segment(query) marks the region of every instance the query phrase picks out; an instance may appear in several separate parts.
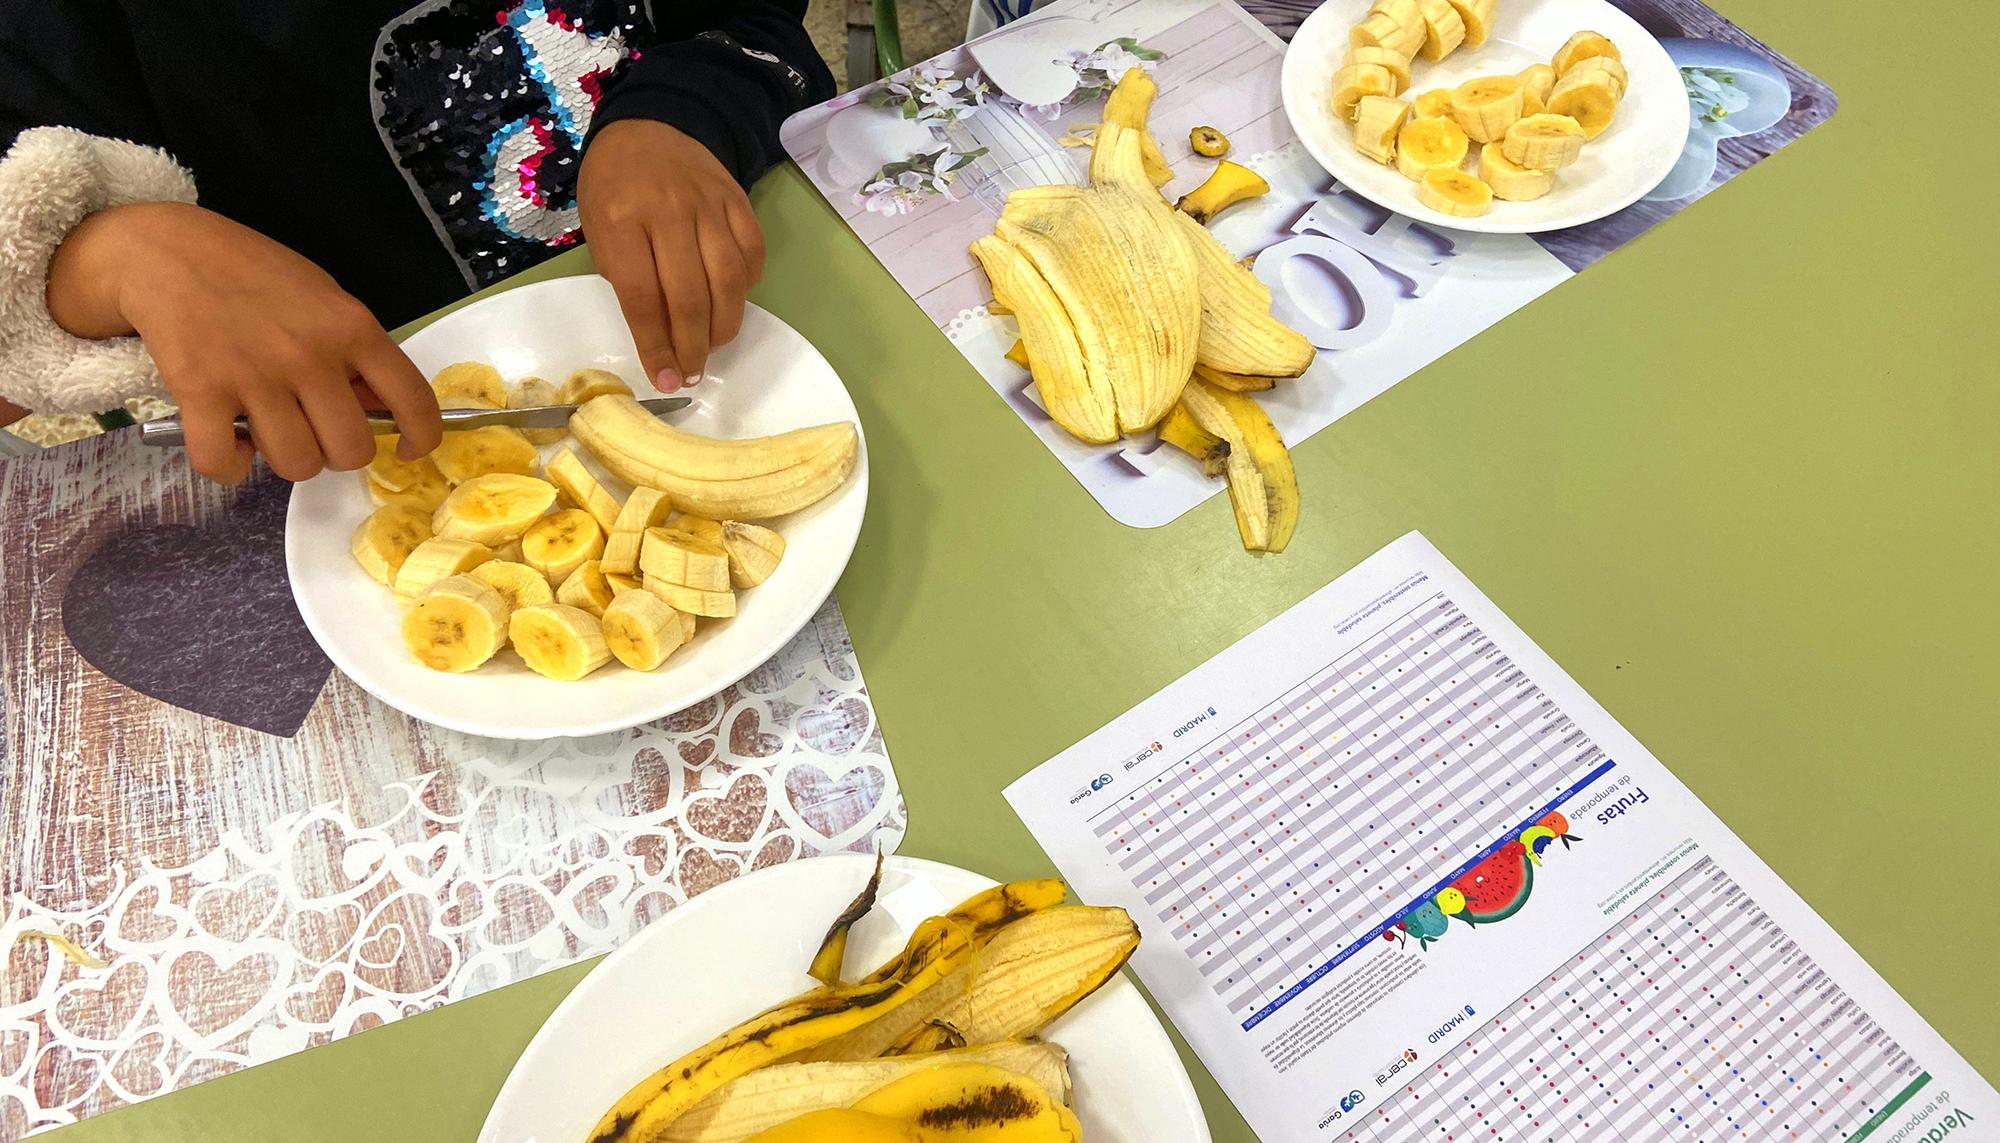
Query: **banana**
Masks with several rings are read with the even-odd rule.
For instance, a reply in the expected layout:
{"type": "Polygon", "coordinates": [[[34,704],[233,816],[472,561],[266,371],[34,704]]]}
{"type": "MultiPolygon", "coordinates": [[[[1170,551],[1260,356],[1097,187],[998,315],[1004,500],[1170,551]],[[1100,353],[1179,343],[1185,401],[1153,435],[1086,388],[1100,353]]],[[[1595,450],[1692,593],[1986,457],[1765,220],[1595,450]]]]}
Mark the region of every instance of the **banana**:
{"type": "Polygon", "coordinates": [[[387,491],[396,492],[403,491],[421,482],[427,475],[436,471],[427,458],[419,458],[413,461],[404,461],[396,454],[400,438],[395,433],[375,436],[375,458],[363,469],[367,479],[387,491]]]}
{"type": "Polygon", "coordinates": [[[653,594],[641,589],[618,594],[603,611],[602,633],[610,653],[624,665],[634,670],[649,671],[656,668],[684,643],[687,635],[679,614],[653,594]]]}
{"type": "Polygon", "coordinates": [[[965,936],[940,917],[920,924],[897,959],[898,971],[889,978],[838,988],[818,987],[752,1017],[671,1063],[630,1089],[600,1120],[589,1137],[589,1143],[656,1143],[681,1116],[723,1085],[763,1066],[792,1058],[899,1009],[955,973],[969,959],[973,948],[965,936]]]}
{"type": "MultiPolygon", "coordinates": [[[[539,377],[530,376],[519,379],[509,392],[505,407],[514,409],[561,404],[559,393],[554,385],[539,377]]],[[[532,443],[538,446],[555,443],[568,434],[565,428],[522,428],[521,432],[532,443]]]]}
{"type": "Polygon", "coordinates": [[[1576,120],[1566,115],[1544,113],[1524,118],[1510,127],[1501,144],[1503,156],[1516,166],[1551,172],[1572,163],[1579,157],[1585,138],[1585,130],[1576,120]]]}
{"type": "Polygon", "coordinates": [[[400,489],[392,489],[380,483],[371,472],[365,474],[364,480],[372,502],[381,507],[395,506],[414,509],[428,514],[441,504],[451,489],[451,485],[438,470],[434,462],[427,457],[415,462],[420,472],[415,481],[400,489]]]}
{"type": "Polygon", "coordinates": [[[813,504],[839,487],[853,470],[858,453],[859,435],[853,423],[839,422],[768,437],[739,440],[707,438],[675,428],[650,415],[628,394],[594,398],[571,418],[571,432],[615,476],[631,484],[665,492],[676,506],[717,518],[762,519],[794,512],[813,504]]]}
{"type": "MultiPolygon", "coordinates": [[[[1082,1129],[1073,1112],[1032,1078],[983,1063],[961,1062],[937,1065],[892,1081],[852,1103],[850,1111],[916,1126],[914,1138],[921,1143],[1083,1143],[1082,1129]]],[[[845,1143],[845,1134],[818,1136],[827,1143],[845,1143]]]]}
{"type": "Polygon", "coordinates": [[[1548,64],[1534,64],[1516,74],[1523,86],[1524,97],[1539,105],[1545,105],[1552,92],[1556,77],[1554,69],[1548,64]]]}
{"type": "Polygon", "coordinates": [[[1450,105],[1451,95],[1450,89],[1432,89],[1417,96],[1412,103],[1410,118],[1423,118],[1450,117],[1451,113],[1450,105]]]}
{"type": "Polygon", "coordinates": [[[1465,28],[1464,48],[1475,49],[1481,47],[1489,37],[1493,22],[1497,14],[1497,0],[1449,0],[1465,28]]]}
{"type": "MultiPolygon", "coordinates": [[[[981,891],[962,901],[941,918],[953,929],[962,933],[980,949],[999,932],[1015,922],[1033,914],[1051,909],[1061,904],[1067,893],[1067,885],[1059,877],[998,884],[981,891]]],[[[865,983],[887,979],[903,971],[903,958],[909,954],[907,949],[885,962],[862,979],[865,983]]]]}
{"type": "Polygon", "coordinates": [[[1181,197],[1176,203],[1176,209],[1192,217],[1196,222],[1205,224],[1223,209],[1269,192],[1269,184],[1253,170],[1225,159],[1219,161],[1207,179],[1199,186],[1181,197]]]}
{"type": "Polygon", "coordinates": [[[661,525],[672,512],[671,499],[663,491],[637,486],[627,498],[610,525],[605,528],[609,532],[628,532],[641,533],[648,528],[661,525]]]}
{"type": "Polygon", "coordinates": [[[1021,332],[1022,364],[1029,368],[1042,405],[1061,428],[1085,443],[1104,444],[1119,439],[1115,399],[1108,376],[1087,370],[1081,345],[1062,303],[1048,283],[1020,251],[994,234],[973,241],[969,249],[986,274],[996,299],[1015,311],[1021,332]]]}
{"type": "Polygon", "coordinates": [[[1366,96],[1357,105],[1355,128],[1355,146],[1359,152],[1376,161],[1388,164],[1394,161],[1398,136],[1404,123],[1409,117],[1411,104],[1403,100],[1379,96],[1366,96]]]}
{"type": "Polygon", "coordinates": [[[507,387],[500,373],[493,366],[480,362],[459,362],[445,366],[431,379],[431,386],[442,407],[476,407],[494,409],[505,408],[507,403],[507,387]],[[456,398],[470,398],[469,403],[456,402],[456,398]]]}
{"type": "Polygon", "coordinates": [[[1030,1077],[1048,1092],[1067,1102],[1071,1088],[1066,1052],[1057,1045],[1039,1041],[1009,1040],[941,1052],[861,1060],[773,1064],[726,1083],[668,1126],[659,1143],[737,1143],[810,1112],[843,1107],[897,1079],[947,1063],[983,1063],[1030,1077]]]}
{"type": "Polygon", "coordinates": [[[1479,77],[1465,82],[1453,90],[1451,105],[1453,117],[1471,141],[1484,143],[1502,138],[1510,125],[1521,117],[1524,103],[1522,83],[1517,76],[1495,75],[1479,77]]]}
{"type": "Polygon", "coordinates": [[[1216,478],[1225,475],[1230,448],[1228,441],[1198,426],[1182,401],[1160,425],[1160,436],[1162,441],[1188,454],[1199,462],[1205,477],[1216,478]]]}
{"type": "Polygon", "coordinates": [[[1575,68],[1558,80],[1545,107],[1545,113],[1566,116],[1576,121],[1582,129],[1586,140],[1595,138],[1608,128],[1616,112],[1618,101],[1613,77],[1604,71],[1575,68]]]}
{"type": "Polygon", "coordinates": [[[611,588],[614,599],[630,592],[643,591],[643,581],[635,575],[606,572],[606,579],[611,588]]]}
{"type": "MultiPolygon", "coordinates": [[[[1416,57],[1427,37],[1421,2],[1417,0],[1377,0],[1370,8],[1369,19],[1379,14],[1394,22],[1397,28],[1383,40],[1383,46],[1387,46],[1407,57],[1416,57]]],[[[1354,46],[1350,32],[1350,46],[1354,46]]]]}
{"type": "Polygon", "coordinates": [[[1408,119],[1399,132],[1395,159],[1398,171],[1412,180],[1421,179],[1427,171],[1438,168],[1456,169],[1466,155],[1469,146],[1466,133],[1454,119],[1439,117],[1408,119]]]}
{"type": "Polygon", "coordinates": [[[495,590],[469,575],[451,575],[438,580],[427,589],[404,616],[402,627],[403,641],[415,657],[426,666],[442,672],[463,673],[483,665],[507,642],[509,613],[507,604],[495,590]]]}
{"type": "Polygon", "coordinates": [[[492,548],[512,540],[526,532],[553,505],[557,488],[540,479],[508,473],[491,473],[471,478],[454,489],[437,508],[430,523],[435,535],[443,538],[470,540],[492,548]]]}
{"type": "Polygon", "coordinates": [[[966,1046],[966,1040],[963,1034],[946,1022],[931,1019],[883,1052],[885,1057],[942,1052],[966,1046]]]}
{"type": "Polygon", "coordinates": [[[875,1115],[843,1108],[836,1108],[813,1112],[774,1127],[751,1138],[747,1143],[920,1143],[920,1136],[912,1125],[875,1115]]]}
{"type": "Polygon", "coordinates": [[[593,616],[601,618],[615,596],[597,560],[586,560],[573,571],[556,590],[556,602],[586,611],[593,616]]]}
{"type": "Polygon", "coordinates": [[[671,530],[678,531],[715,544],[720,544],[723,536],[723,527],[720,521],[679,511],[672,511],[663,526],[671,530]]]}
{"type": "Polygon", "coordinates": [[[1227,135],[1213,126],[1202,125],[1191,128],[1189,138],[1190,149],[1196,154],[1206,157],[1218,158],[1227,154],[1231,145],[1227,135]]]}
{"type": "MultiPolygon", "coordinates": [[[[1157,94],[1157,85],[1142,68],[1127,68],[1107,98],[1103,117],[1093,138],[1088,175],[1092,186],[1119,186],[1143,194],[1171,179],[1159,179],[1160,170],[1149,170],[1145,155],[1149,149],[1157,152],[1157,141],[1152,138],[1148,125],[1150,107],[1157,94]]],[[[1158,164],[1162,169],[1166,165],[1162,155],[1158,164]]]]}
{"type": "Polygon", "coordinates": [[[622,504],[606,490],[572,450],[565,448],[547,463],[546,472],[549,481],[576,506],[588,512],[605,533],[612,531],[622,511],[622,504]]]}
{"type": "Polygon", "coordinates": [[[1615,97],[1622,101],[1627,90],[1629,75],[1621,61],[1611,56],[1592,56],[1574,62],[1561,78],[1574,80],[1581,74],[1591,72],[1601,72],[1610,77],[1612,90],[1615,97]]]}
{"type": "Polygon", "coordinates": [[[386,586],[393,586],[402,565],[412,551],[432,536],[429,515],[412,508],[391,506],[378,509],[358,525],[351,538],[351,551],[357,561],[370,576],[386,586]]]}
{"type": "Polygon", "coordinates": [[[1551,62],[1554,72],[1559,76],[1566,74],[1572,67],[1583,60],[1596,57],[1606,57],[1615,61],[1622,61],[1622,55],[1616,45],[1606,37],[1594,31],[1585,30],[1574,33],[1553,56],[1551,62]]]}
{"type": "Polygon", "coordinates": [[[1395,78],[1385,67],[1369,64],[1353,64],[1341,68],[1335,72],[1331,82],[1333,112],[1337,117],[1351,122],[1355,120],[1359,101],[1368,96],[1394,97],[1396,90],[1395,78]]]}
{"type": "Polygon", "coordinates": [[[602,566],[607,574],[634,575],[639,571],[639,559],[643,544],[644,532],[620,531],[607,536],[601,559],[602,566]]]}
{"type": "Polygon", "coordinates": [[[1024,368],[1032,370],[1032,366],[1026,351],[1025,341],[1017,338],[1012,345],[1002,356],[1007,360],[1012,361],[1024,368]]]}
{"type": "Polygon", "coordinates": [[[1427,39],[1419,50],[1421,58],[1431,61],[1443,60],[1465,42],[1467,30],[1465,23],[1448,0],[1418,0],[1427,39]]]}
{"type": "Polygon", "coordinates": [[[412,603],[439,580],[471,571],[491,557],[491,551],[484,546],[470,541],[432,538],[418,545],[407,555],[398,571],[395,582],[395,590],[399,601],[406,605],[412,603]]]}
{"type": "Polygon", "coordinates": [[[759,587],[777,568],[785,552],[786,542],[778,533],[758,525],[726,520],[722,525],[722,545],[727,552],[730,582],[738,590],[759,587]]]}
{"type": "Polygon", "coordinates": [[[1441,168],[1428,171],[1418,185],[1418,200],[1424,205],[1443,214],[1459,217],[1472,217],[1484,214],[1490,207],[1493,195],[1490,187],[1475,176],[1455,168],[1441,168]]]}
{"type": "Polygon", "coordinates": [[[1212,368],[1198,361],[1194,375],[1220,388],[1240,393],[1269,391],[1275,387],[1277,378],[1266,376],[1257,376],[1232,373],[1212,368]]]}
{"type": "Polygon", "coordinates": [[[476,476],[498,472],[512,473],[525,476],[534,476],[540,453],[519,429],[503,426],[489,426],[475,429],[446,432],[431,457],[442,475],[454,484],[462,483],[476,476]]]}
{"type": "Polygon", "coordinates": [[[493,548],[492,560],[518,563],[523,563],[521,541],[517,538],[493,548]]]}
{"type": "Polygon", "coordinates": [[[552,583],[559,584],[586,560],[599,558],[604,548],[603,536],[594,519],[582,509],[566,509],[540,519],[521,536],[523,562],[543,573],[552,583]]]}
{"type": "Polygon", "coordinates": [[[660,598],[675,610],[691,615],[718,618],[729,618],[736,614],[736,600],[732,591],[693,588],[648,574],[642,580],[644,588],[660,598]]]}
{"type": "MultiPolygon", "coordinates": [[[[1230,444],[1225,470],[1235,516],[1246,550],[1281,552],[1295,532],[1300,504],[1296,475],[1287,449],[1265,412],[1248,396],[1219,389],[1198,378],[1190,382],[1181,400],[1197,424],[1230,444]]],[[[1440,169],[1455,172],[1455,167],[1440,169]]]]}
{"type": "Polygon", "coordinates": [[[1492,197],[1508,201],[1528,201],[1544,196],[1552,189],[1554,182],[1554,171],[1518,165],[1506,157],[1503,143],[1494,142],[1482,145],[1479,162],[1478,176],[1491,190],[1492,197]]]}
{"type": "Polygon", "coordinates": [[[1411,84],[1410,58],[1385,48],[1370,46],[1349,48],[1341,63],[1342,68],[1358,65],[1371,65],[1381,67],[1389,72],[1394,82],[1392,95],[1401,95],[1411,84]]]}
{"type": "Polygon", "coordinates": [[[595,368],[584,368],[574,372],[566,378],[559,390],[560,403],[582,405],[597,397],[606,395],[630,397],[634,390],[620,377],[611,371],[595,368]]]}
{"type": "Polygon", "coordinates": [[[640,570],[647,576],[705,591],[729,591],[731,586],[729,553],[723,544],[711,542],[686,533],[666,528],[654,528],[645,533],[639,561],[640,570]]]}
{"type": "Polygon", "coordinates": [[[1304,373],[1317,352],[1308,339],[1279,320],[1271,313],[1272,291],[1229,253],[1216,237],[1188,215],[1176,212],[1176,224],[1195,257],[1200,298],[1200,321],[1195,368],[1207,367],[1245,375],[1294,377],[1304,373]]]}
{"type": "Polygon", "coordinates": [[[496,557],[474,567],[467,574],[495,590],[508,605],[510,612],[524,608],[552,603],[555,599],[555,594],[546,577],[535,569],[519,562],[501,559],[496,557]]]}
{"type": "Polygon", "coordinates": [[[549,678],[561,681],[575,681],[583,678],[610,660],[610,654],[598,618],[569,604],[555,603],[527,607],[512,612],[508,622],[508,637],[517,652],[529,668],[549,678]]]}

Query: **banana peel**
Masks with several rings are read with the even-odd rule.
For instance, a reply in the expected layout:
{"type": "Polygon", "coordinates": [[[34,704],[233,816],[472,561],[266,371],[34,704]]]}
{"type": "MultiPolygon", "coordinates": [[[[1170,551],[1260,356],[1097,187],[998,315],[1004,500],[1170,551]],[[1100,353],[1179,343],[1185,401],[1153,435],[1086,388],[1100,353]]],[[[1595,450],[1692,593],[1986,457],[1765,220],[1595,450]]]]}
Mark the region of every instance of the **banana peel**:
{"type": "Polygon", "coordinates": [[[852,927],[873,909],[879,889],[884,865],[884,854],[878,849],[872,874],[863,888],[834,921],[808,967],[808,975],[826,985],[836,986],[840,985],[846,948],[852,927]]]}
{"type": "Polygon", "coordinates": [[[1229,442],[1203,428],[1195,422],[1183,399],[1160,425],[1160,436],[1163,442],[1179,449],[1200,462],[1204,475],[1213,478],[1224,476],[1230,451],[1229,442]]]}
{"type": "Polygon", "coordinates": [[[1082,1129],[1074,1113],[1031,1078],[986,1064],[967,1062],[934,1066],[895,1080],[859,1099],[849,1107],[812,1112],[753,1137],[748,1143],[1082,1143],[1082,1129]]]}
{"type": "Polygon", "coordinates": [[[1245,549],[1256,551],[1281,552],[1289,542],[1296,528],[1300,503],[1296,474],[1288,450],[1266,413],[1251,397],[1224,389],[1198,377],[1190,381],[1180,401],[1197,426],[1229,443],[1225,471],[1233,507],[1245,549]]]}
{"type": "Polygon", "coordinates": [[[1176,208],[1203,224],[1228,207],[1268,193],[1270,189],[1268,182],[1248,167],[1224,159],[1219,161],[1207,179],[1195,189],[1182,196],[1176,203],[1176,208]]]}

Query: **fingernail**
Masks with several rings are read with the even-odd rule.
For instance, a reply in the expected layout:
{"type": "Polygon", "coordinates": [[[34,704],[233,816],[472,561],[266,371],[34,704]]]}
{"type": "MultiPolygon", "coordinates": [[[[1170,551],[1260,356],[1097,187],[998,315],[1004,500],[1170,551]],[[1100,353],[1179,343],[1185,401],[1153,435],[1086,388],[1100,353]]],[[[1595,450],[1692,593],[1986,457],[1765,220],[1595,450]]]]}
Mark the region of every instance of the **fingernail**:
{"type": "Polygon", "coordinates": [[[421,455],[414,445],[407,437],[398,442],[396,453],[400,459],[406,462],[414,461],[421,455]]]}
{"type": "Polygon", "coordinates": [[[701,383],[705,378],[705,370],[697,373],[685,380],[685,387],[694,387],[701,383]]]}
{"type": "Polygon", "coordinates": [[[682,375],[676,370],[670,367],[661,369],[654,378],[654,384],[659,391],[666,393],[673,393],[682,387],[684,382],[682,375]]]}

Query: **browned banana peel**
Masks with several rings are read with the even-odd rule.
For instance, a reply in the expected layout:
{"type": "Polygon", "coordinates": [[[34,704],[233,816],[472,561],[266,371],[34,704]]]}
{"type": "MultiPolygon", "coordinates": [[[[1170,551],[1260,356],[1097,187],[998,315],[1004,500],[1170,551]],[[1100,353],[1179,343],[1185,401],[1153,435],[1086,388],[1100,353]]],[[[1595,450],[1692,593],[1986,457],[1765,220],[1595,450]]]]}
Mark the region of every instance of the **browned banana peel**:
{"type": "Polygon", "coordinates": [[[1227,160],[1221,160],[1208,178],[1200,186],[1181,197],[1175,206],[1197,221],[1206,224],[1223,209],[1269,192],[1269,184],[1253,170],[1227,160]]]}
{"type": "Polygon", "coordinates": [[[1230,451],[1229,442],[1198,425],[1183,403],[1177,406],[1161,424],[1160,433],[1162,441],[1194,457],[1200,464],[1205,477],[1215,478],[1224,476],[1230,451]]]}
{"type": "Polygon", "coordinates": [[[966,1036],[950,1023],[940,1020],[927,1020],[883,1052],[884,1057],[948,1051],[967,1046],[966,1036]]]}
{"type": "Polygon", "coordinates": [[[833,922],[808,968],[808,975],[824,984],[838,986],[841,982],[841,972],[850,929],[874,907],[883,871],[884,855],[878,850],[873,871],[865,886],[833,922]]]}
{"type": "Polygon", "coordinates": [[[1273,377],[1230,373],[1197,363],[1195,370],[1195,375],[1220,388],[1239,393],[1267,391],[1274,388],[1277,379],[1273,377]]]}
{"type": "Polygon", "coordinates": [[[1282,552],[1295,531],[1300,504],[1296,474],[1286,446],[1267,415],[1251,396],[1222,389],[1197,376],[1186,386],[1181,403],[1199,427],[1229,442],[1226,470],[1230,496],[1244,546],[1247,550],[1282,552]]]}

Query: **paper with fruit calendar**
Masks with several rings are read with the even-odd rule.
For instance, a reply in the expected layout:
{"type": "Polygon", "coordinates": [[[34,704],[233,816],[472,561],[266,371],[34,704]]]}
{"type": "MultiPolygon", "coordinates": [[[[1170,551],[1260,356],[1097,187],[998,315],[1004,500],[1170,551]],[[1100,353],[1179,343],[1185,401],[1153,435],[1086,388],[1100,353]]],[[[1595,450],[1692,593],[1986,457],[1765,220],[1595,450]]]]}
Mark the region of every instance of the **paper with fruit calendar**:
{"type": "MultiPolygon", "coordinates": [[[[1188,132],[1198,124],[1219,127],[1232,142],[1228,158],[1262,175],[1271,191],[1219,213],[1210,229],[1233,255],[1255,257],[1254,272],[1274,293],[1274,313],[1311,339],[1318,357],[1303,376],[1256,395],[1287,443],[1298,444],[1826,120],[1836,104],[1828,86],[1756,41],[1698,0],[1610,0],[1657,39],[1680,72],[1692,122],[1680,160],[1641,200],[1593,223],[1536,235],[1466,233],[1420,224],[1344,191],[1303,149],[1283,111],[1279,78],[1286,42],[1319,0],[1062,0],[908,70],[796,115],[784,126],[783,143],[832,206],[1022,422],[1113,517],[1133,527],[1163,526],[1223,487],[1150,431],[1107,445],[1084,444],[1053,422],[1025,367],[1005,355],[1020,333],[1013,317],[995,312],[988,280],[966,250],[991,230],[1009,192],[1034,185],[1082,182],[1089,151],[1073,145],[1101,120],[1106,93],[1130,66],[1147,70],[1161,89],[1149,123],[1176,175],[1162,190],[1172,200],[1200,185],[1216,161],[1193,153],[1188,132]]],[[[1499,0],[1492,36],[1503,44],[1526,10],[1545,0],[1499,0]]]]}
{"type": "Polygon", "coordinates": [[[1474,1139],[1910,1141],[1965,1127],[1967,1140],[2000,1132],[2000,1096],[1764,863],[1422,536],[1412,532],[1007,789],[1006,796],[1084,901],[1127,908],[1143,932],[1134,968],[1265,1143],[1474,1139]]]}

